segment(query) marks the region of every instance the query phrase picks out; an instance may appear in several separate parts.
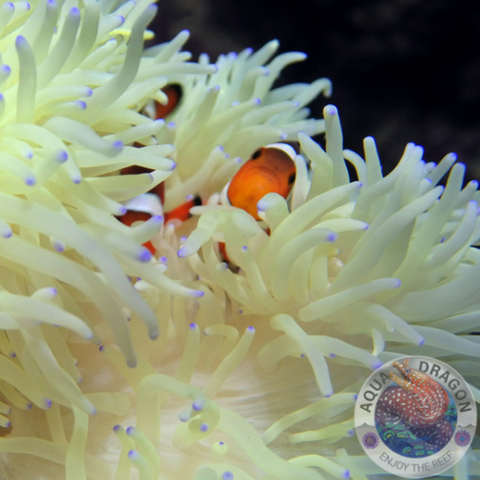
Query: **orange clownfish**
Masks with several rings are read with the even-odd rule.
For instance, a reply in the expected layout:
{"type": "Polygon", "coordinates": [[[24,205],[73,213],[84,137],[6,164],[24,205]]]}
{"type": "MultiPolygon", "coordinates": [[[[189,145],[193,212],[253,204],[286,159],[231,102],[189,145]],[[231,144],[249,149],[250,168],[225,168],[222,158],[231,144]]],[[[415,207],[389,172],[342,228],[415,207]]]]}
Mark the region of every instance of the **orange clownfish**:
{"type": "MultiPolygon", "coordinates": [[[[164,118],[172,112],[177,106],[181,98],[181,89],[179,85],[174,84],[165,86],[162,90],[166,95],[168,99],[166,106],[155,101],[155,118],[160,119],[164,118]]],[[[137,221],[146,221],[151,218],[153,213],[148,209],[144,211],[140,209],[144,208],[140,205],[137,210],[133,207],[129,208],[125,214],[119,218],[123,224],[130,226],[137,221]]],[[[151,172],[153,170],[140,166],[132,165],[121,170],[121,174],[129,175],[145,173],[151,172]]],[[[165,189],[163,182],[149,190],[148,194],[153,194],[158,198],[163,206],[165,189]]],[[[150,241],[143,245],[154,255],[155,249],[150,241]]],[[[151,203],[153,199],[146,199],[147,203],[151,203]]],[[[170,218],[178,218],[171,215],[170,211],[170,218]]]]}
{"type": "MultiPolygon", "coordinates": [[[[296,177],[296,169],[293,159],[297,153],[289,144],[278,143],[268,145],[255,151],[247,162],[236,173],[227,187],[227,197],[231,205],[244,210],[257,220],[261,220],[258,215],[257,204],[262,197],[269,193],[277,193],[285,198],[289,196],[296,177]]],[[[230,262],[224,242],[219,242],[219,250],[224,260],[230,262]]],[[[271,233],[268,228],[267,234],[271,233]]]]}
{"type": "Polygon", "coordinates": [[[250,158],[236,173],[228,186],[227,197],[231,205],[242,209],[252,215],[255,219],[260,220],[257,211],[257,202],[268,193],[277,193],[285,198],[288,197],[295,181],[296,169],[293,159],[297,153],[290,145],[277,143],[260,148],[254,152],[250,158]]]}

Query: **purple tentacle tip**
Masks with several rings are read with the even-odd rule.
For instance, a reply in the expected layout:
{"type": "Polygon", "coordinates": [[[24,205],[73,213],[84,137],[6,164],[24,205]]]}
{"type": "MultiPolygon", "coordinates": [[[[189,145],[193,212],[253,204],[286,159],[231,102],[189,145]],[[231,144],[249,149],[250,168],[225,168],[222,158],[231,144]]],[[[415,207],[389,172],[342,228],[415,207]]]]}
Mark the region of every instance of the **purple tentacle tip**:
{"type": "Polygon", "coordinates": [[[112,145],[113,149],[120,152],[123,149],[124,145],[123,141],[119,140],[117,140],[112,143],[112,145]]]}
{"type": "Polygon", "coordinates": [[[336,107],[332,105],[328,105],[325,107],[325,111],[326,115],[333,116],[337,115],[338,112],[336,107]]]}
{"type": "Polygon", "coordinates": [[[65,150],[59,150],[56,155],[56,160],[60,163],[64,163],[68,158],[68,152],[65,150]]]}
{"type": "MultiPolygon", "coordinates": [[[[350,474],[349,470],[345,470],[345,472],[343,474],[343,478],[347,479],[350,478],[350,474]]],[[[352,434],[353,436],[353,433],[352,434]]]]}
{"type": "Polygon", "coordinates": [[[16,47],[20,47],[27,44],[27,42],[24,36],[20,35],[18,35],[15,41],[16,47]]]}
{"type": "Polygon", "coordinates": [[[4,232],[2,235],[2,237],[7,239],[12,237],[13,233],[10,229],[9,231],[4,232]]]}
{"type": "Polygon", "coordinates": [[[337,240],[337,234],[332,232],[333,233],[328,234],[326,238],[328,242],[333,242],[337,240]]]}
{"type": "Polygon", "coordinates": [[[247,326],[247,330],[249,333],[253,333],[255,332],[255,328],[253,326],[249,326],[248,328],[247,326]]]}
{"type": "Polygon", "coordinates": [[[190,329],[194,329],[198,328],[198,325],[195,323],[191,323],[189,326],[190,329]]]}
{"type": "Polygon", "coordinates": [[[147,249],[142,249],[138,257],[139,261],[145,263],[150,261],[152,257],[152,256],[151,252],[147,249]]]}
{"type": "Polygon", "coordinates": [[[139,457],[139,452],[135,450],[130,450],[128,454],[129,459],[134,460],[138,459],[139,457]]]}
{"type": "Polygon", "coordinates": [[[353,397],[353,398],[355,402],[358,398],[358,394],[354,394],[353,397]]]}
{"type": "Polygon", "coordinates": [[[222,476],[222,480],[233,480],[234,478],[234,476],[232,472],[227,471],[225,472],[224,472],[222,476]]]}
{"type": "Polygon", "coordinates": [[[55,241],[53,245],[56,251],[59,251],[57,252],[61,253],[65,250],[65,246],[60,242],[55,241]]]}
{"type": "Polygon", "coordinates": [[[205,432],[207,432],[209,430],[209,426],[207,424],[203,423],[200,428],[200,431],[205,432]]]}
{"type": "Polygon", "coordinates": [[[69,14],[72,16],[80,16],[80,10],[76,7],[72,7],[70,10],[69,14]]]}
{"type": "Polygon", "coordinates": [[[99,347],[99,351],[102,352],[104,351],[104,345],[100,345],[99,347]]]}
{"type": "Polygon", "coordinates": [[[118,432],[120,430],[121,426],[117,424],[117,425],[114,426],[113,429],[114,432],[118,432]]]}
{"type": "Polygon", "coordinates": [[[52,405],[52,401],[49,399],[47,398],[45,399],[46,409],[50,409],[52,405]]]}
{"type": "Polygon", "coordinates": [[[135,433],[135,427],[131,426],[126,429],[127,436],[128,434],[129,436],[135,433]]]}
{"type": "Polygon", "coordinates": [[[420,341],[418,342],[418,346],[423,346],[425,343],[425,338],[422,337],[420,341]]]}
{"type": "Polygon", "coordinates": [[[28,186],[32,186],[36,184],[36,180],[34,176],[33,175],[25,178],[25,184],[28,186]]]}
{"type": "Polygon", "coordinates": [[[203,406],[203,403],[198,401],[194,401],[192,404],[192,406],[193,410],[198,411],[202,410],[203,406]]]}
{"type": "Polygon", "coordinates": [[[376,370],[382,367],[383,366],[383,362],[379,359],[375,361],[372,366],[373,369],[376,370]]]}

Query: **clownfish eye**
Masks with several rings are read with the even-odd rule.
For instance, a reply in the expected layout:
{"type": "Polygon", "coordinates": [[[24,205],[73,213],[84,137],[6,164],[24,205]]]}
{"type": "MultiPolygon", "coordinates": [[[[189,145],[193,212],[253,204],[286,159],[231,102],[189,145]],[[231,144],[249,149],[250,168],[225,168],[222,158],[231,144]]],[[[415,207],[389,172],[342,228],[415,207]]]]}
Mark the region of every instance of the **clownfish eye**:
{"type": "Polygon", "coordinates": [[[406,373],[410,373],[411,370],[408,368],[406,368],[405,371],[406,373]]]}
{"type": "Polygon", "coordinates": [[[262,153],[261,149],[256,150],[253,154],[252,153],[251,160],[255,160],[259,158],[260,157],[262,153]]]}
{"type": "Polygon", "coordinates": [[[289,185],[294,183],[296,176],[296,172],[292,173],[288,178],[288,183],[289,185]]]}

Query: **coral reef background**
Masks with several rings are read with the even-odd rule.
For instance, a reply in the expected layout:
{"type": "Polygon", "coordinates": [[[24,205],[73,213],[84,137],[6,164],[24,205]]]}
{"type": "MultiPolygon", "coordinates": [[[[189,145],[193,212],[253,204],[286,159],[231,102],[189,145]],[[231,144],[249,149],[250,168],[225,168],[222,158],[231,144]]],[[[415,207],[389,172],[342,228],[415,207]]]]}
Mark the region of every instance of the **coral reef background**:
{"type": "MultiPolygon", "coordinates": [[[[438,161],[449,151],[457,152],[460,161],[468,165],[468,178],[480,178],[480,49],[480,31],[477,27],[480,21],[480,5],[464,0],[453,2],[449,0],[364,0],[360,1],[302,0],[287,2],[245,0],[241,2],[216,0],[162,0],[158,16],[152,26],[157,32],[157,41],[167,41],[184,28],[190,29],[192,36],[186,47],[197,57],[205,51],[214,59],[221,53],[239,51],[248,46],[257,49],[273,38],[280,39],[281,51],[303,51],[309,55],[307,61],[288,68],[282,75],[283,82],[301,81],[309,82],[325,75],[333,81],[333,94],[330,101],[341,110],[346,147],[360,152],[364,136],[374,135],[386,170],[391,170],[403,151],[405,144],[412,141],[425,147],[425,160],[438,161]]],[[[320,99],[313,113],[318,116],[326,99],[320,99]]]]}

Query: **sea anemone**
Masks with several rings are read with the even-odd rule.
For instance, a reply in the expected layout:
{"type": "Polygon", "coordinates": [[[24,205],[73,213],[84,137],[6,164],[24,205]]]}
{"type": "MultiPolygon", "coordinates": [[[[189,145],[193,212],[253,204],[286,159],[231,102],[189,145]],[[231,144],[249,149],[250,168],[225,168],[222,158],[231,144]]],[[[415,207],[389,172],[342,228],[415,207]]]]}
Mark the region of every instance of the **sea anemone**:
{"type": "MultiPolygon", "coordinates": [[[[0,261],[1,265],[0,318],[0,445],[2,478],[151,480],[319,479],[382,473],[362,452],[353,430],[353,406],[362,382],[384,362],[408,353],[442,358],[468,379],[477,402],[480,398],[476,359],[480,354],[478,337],[467,335],[479,328],[479,253],[472,246],[480,238],[476,181],[463,186],[464,168],[451,153],[437,165],[422,161],[423,149],[410,143],[395,170],[384,177],[373,138],[365,139],[365,159],[343,148],[338,112],[332,104],[324,108],[324,120],[311,119],[306,105],[319,93],[330,94],[329,80],[274,88],[274,82],[283,67],[305,57],[296,52],[274,56],[278,43],[273,41],[257,52],[222,55],[213,65],[205,55],[196,64],[182,48],[189,32],[143,52],[143,41],[153,35],[146,28],[157,8],[144,2],[105,0],[62,3],[46,1],[5,3],[0,7],[0,261]],[[227,205],[220,192],[239,166],[256,148],[278,141],[299,141],[300,154],[294,157],[297,173],[291,199],[268,193],[258,204],[260,223],[244,211],[227,205]],[[161,215],[129,227],[119,221],[129,203],[165,181],[165,211],[182,204],[189,195],[200,193],[206,204],[192,209],[193,219],[164,225],[161,215]],[[168,101],[161,89],[169,83],[181,86],[182,101],[166,120],[152,118],[152,103],[168,101]],[[121,170],[136,165],[152,172],[122,175],[121,170]],[[326,131],[325,150],[310,137],[326,131]],[[157,250],[154,256],[142,244],[149,240],[157,250]],[[356,178],[352,182],[345,162],[352,164],[356,178]],[[229,259],[223,258],[218,242],[223,242],[229,259]],[[438,184],[447,175],[446,188],[438,184]]],[[[480,473],[480,465],[472,452],[456,467],[458,476],[480,473]]]]}

